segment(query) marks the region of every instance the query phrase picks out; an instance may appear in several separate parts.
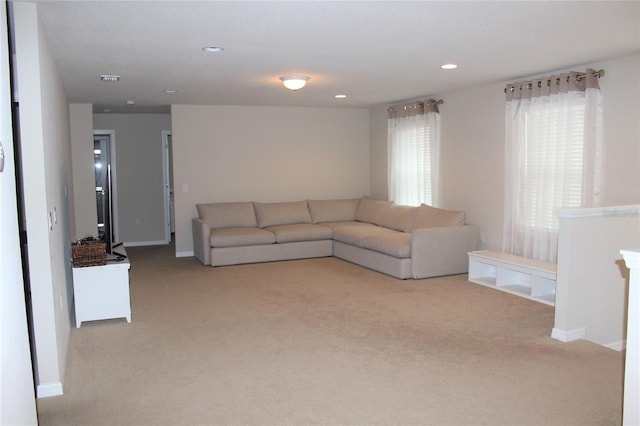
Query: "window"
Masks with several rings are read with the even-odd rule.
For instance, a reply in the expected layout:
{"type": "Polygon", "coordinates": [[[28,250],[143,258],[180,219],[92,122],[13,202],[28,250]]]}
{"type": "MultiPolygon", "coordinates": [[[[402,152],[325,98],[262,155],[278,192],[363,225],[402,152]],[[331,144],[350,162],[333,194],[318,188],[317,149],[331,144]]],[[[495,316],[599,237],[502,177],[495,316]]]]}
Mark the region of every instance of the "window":
{"type": "Polygon", "coordinates": [[[404,106],[389,110],[388,131],[388,158],[389,198],[399,204],[417,206],[422,203],[433,205],[437,203],[439,139],[440,129],[440,120],[436,101],[430,100],[426,107],[422,103],[404,106]],[[435,108],[428,108],[431,103],[435,108]]]}
{"type": "Polygon", "coordinates": [[[503,248],[505,252],[545,261],[556,262],[559,227],[556,210],[561,207],[588,207],[598,204],[600,197],[602,126],[601,92],[597,86],[596,73],[589,69],[582,77],[582,83],[578,73],[571,73],[540,80],[507,86],[508,94],[506,107],[505,196],[505,227],[503,248]]]}
{"type": "Polygon", "coordinates": [[[568,133],[561,129],[558,117],[567,115],[558,105],[541,105],[533,107],[531,111],[523,115],[524,124],[522,138],[522,142],[524,148],[523,163],[521,167],[522,177],[520,190],[523,200],[522,225],[526,227],[547,229],[558,231],[559,225],[555,212],[558,207],[578,207],[582,205],[583,144],[584,140],[584,98],[578,104],[570,106],[569,117],[573,131],[568,133]]]}

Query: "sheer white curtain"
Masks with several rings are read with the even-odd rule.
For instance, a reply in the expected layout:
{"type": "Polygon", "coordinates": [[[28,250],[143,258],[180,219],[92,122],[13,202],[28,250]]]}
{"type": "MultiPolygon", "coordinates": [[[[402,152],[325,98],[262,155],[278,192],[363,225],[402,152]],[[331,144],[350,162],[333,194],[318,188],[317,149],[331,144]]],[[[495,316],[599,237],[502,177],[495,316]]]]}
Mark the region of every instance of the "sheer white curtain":
{"type": "Polygon", "coordinates": [[[587,207],[597,205],[600,200],[603,129],[602,124],[602,98],[597,79],[598,74],[588,68],[586,74],[570,73],[532,81],[507,85],[505,171],[505,223],[503,251],[535,259],[556,263],[559,225],[556,213],[559,207],[587,207]]]}
{"type": "Polygon", "coordinates": [[[399,204],[417,206],[423,203],[430,205],[436,205],[438,200],[440,133],[440,118],[437,106],[437,101],[431,99],[425,102],[389,108],[388,131],[388,177],[389,199],[399,204]]]}

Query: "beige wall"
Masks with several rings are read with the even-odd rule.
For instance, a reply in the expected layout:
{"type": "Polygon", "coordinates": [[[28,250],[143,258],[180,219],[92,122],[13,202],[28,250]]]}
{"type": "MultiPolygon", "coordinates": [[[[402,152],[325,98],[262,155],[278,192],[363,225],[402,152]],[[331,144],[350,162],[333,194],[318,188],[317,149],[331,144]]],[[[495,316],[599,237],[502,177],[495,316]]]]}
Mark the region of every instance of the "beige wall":
{"type": "Polygon", "coordinates": [[[93,114],[93,125],[95,130],[115,130],[115,141],[117,185],[117,192],[119,240],[127,245],[144,245],[165,243],[165,226],[162,149],[162,130],[171,130],[171,119],[169,114],[93,114]]]}
{"type": "Polygon", "coordinates": [[[370,196],[377,198],[384,199],[388,199],[387,166],[387,106],[370,109],[370,132],[371,136],[370,147],[370,157],[371,161],[370,172],[370,181],[371,191],[370,196]]]}
{"type": "Polygon", "coordinates": [[[192,254],[191,218],[197,216],[195,203],[231,201],[256,201],[269,202],[301,200],[311,198],[339,198],[356,197],[369,193],[369,111],[364,109],[341,109],[233,106],[199,106],[173,105],[172,110],[173,147],[176,229],[176,251],[179,256],[192,254]]]}
{"type": "Polygon", "coordinates": [[[71,158],[68,102],[45,36],[40,25],[36,5],[29,3],[14,3],[13,7],[14,13],[18,95],[20,104],[20,130],[25,210],[28,243],[29,273],[31,289],[36,360],[37,396],[48,396],[61,394],[64,379],[73,305],[70,235],[74,226],[71,222],[72,198],[71,158]]]}
{"type": "MultiPolygon", "coordinates": [[[[504,81],[455,92],[438,94],[428,97],[443,98],[444,104],[440,106],[442,125],[441,158],[442,184],[441,207],[466,210],[468,222],[479,225],[485,239],[484,248],[502,250],[504,167],[504,85],[509,82],[504,81]]],[[[587,67],[606,70],[606,74],[600,81],[604,99],[605,148],[605,205],[637,203],[640,199],[640,82],[640,54],[571,68],[582,72],[587,67]]],[[[387,195],[386,181],[387,177],[386,160],[386,105],[372,109],[371,118],[377,122],[371,124],[372,134],[371,147],[372,167],[371,194],[387,195]]],[[[552,70],[541,75],[548,75],[556,71],[552,70]]],[[[513,81],[528,79],[524,77],[513,81]]]]}
{"type": "Polygon", "coordinates": [[[620,254],[620,250],[640,247],[640,204],[614,207],[578,209],[560,209],[560,226],[556,293],[555,320],[552,336],[560,340],[569,341],[582,338],[616,350],[623,350],[626,332],[626,314],[629,278],[629,272],[620,254]]]}
{"type": "Polygon", "coordinates": [[[93,119],[92,104],[69,104],[72,158],[74,206],[75,228],[71,239],[75,240],[89,235],[98,236],[96,203],[94,158],[93,151],[93,119]]]}

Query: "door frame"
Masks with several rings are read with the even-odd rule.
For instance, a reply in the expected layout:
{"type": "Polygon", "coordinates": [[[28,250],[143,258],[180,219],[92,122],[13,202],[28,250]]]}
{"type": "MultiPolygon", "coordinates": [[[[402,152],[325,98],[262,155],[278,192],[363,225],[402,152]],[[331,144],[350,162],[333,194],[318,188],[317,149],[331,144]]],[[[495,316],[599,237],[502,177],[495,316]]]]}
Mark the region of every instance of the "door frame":
{"type": "Polygon", "coordinates": [[[93,130],[93,136],[108,136],[109,138],[111,172],[111,190],[109,195],[111,203],[112,215],[111,213],[112,229],[114,243],[120,242],[118,219],[118,214],[117,179],[116,154],[116,143],[115,130],[93,130]]]}
{"type": "Polygon", "coordinates": [[[171,165],[169,160],[171,156],[169,142],[169,138],[172,134],[171,130],[162,130],[162,151],[163,173],[163,202],[165,237],[165,243],[168,244],[171,242],[171,211],[170,200],[171,194],[170,169],[171,165]]]}

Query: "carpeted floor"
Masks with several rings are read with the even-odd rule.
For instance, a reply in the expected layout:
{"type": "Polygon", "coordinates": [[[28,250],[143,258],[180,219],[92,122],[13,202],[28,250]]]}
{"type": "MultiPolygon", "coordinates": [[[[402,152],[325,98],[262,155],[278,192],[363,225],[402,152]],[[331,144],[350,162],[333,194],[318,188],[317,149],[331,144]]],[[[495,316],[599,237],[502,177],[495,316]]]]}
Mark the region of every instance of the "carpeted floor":
{"type": "Polygon", "coordinates": [[[63,396],[37,400],[40,425],[349,425],[613,425],[622,423],[623,354],[583,341],[563,343],[550,338],[554,308],[467,282],[466,275],[430,279],[401,281],[334,258],[317,259],[216,268],[202,266],[193,258],[174,259],[171,246],[129,248],[132,324],[121,319],[83,323],[82,328],[72,330],[63,396]]]}

